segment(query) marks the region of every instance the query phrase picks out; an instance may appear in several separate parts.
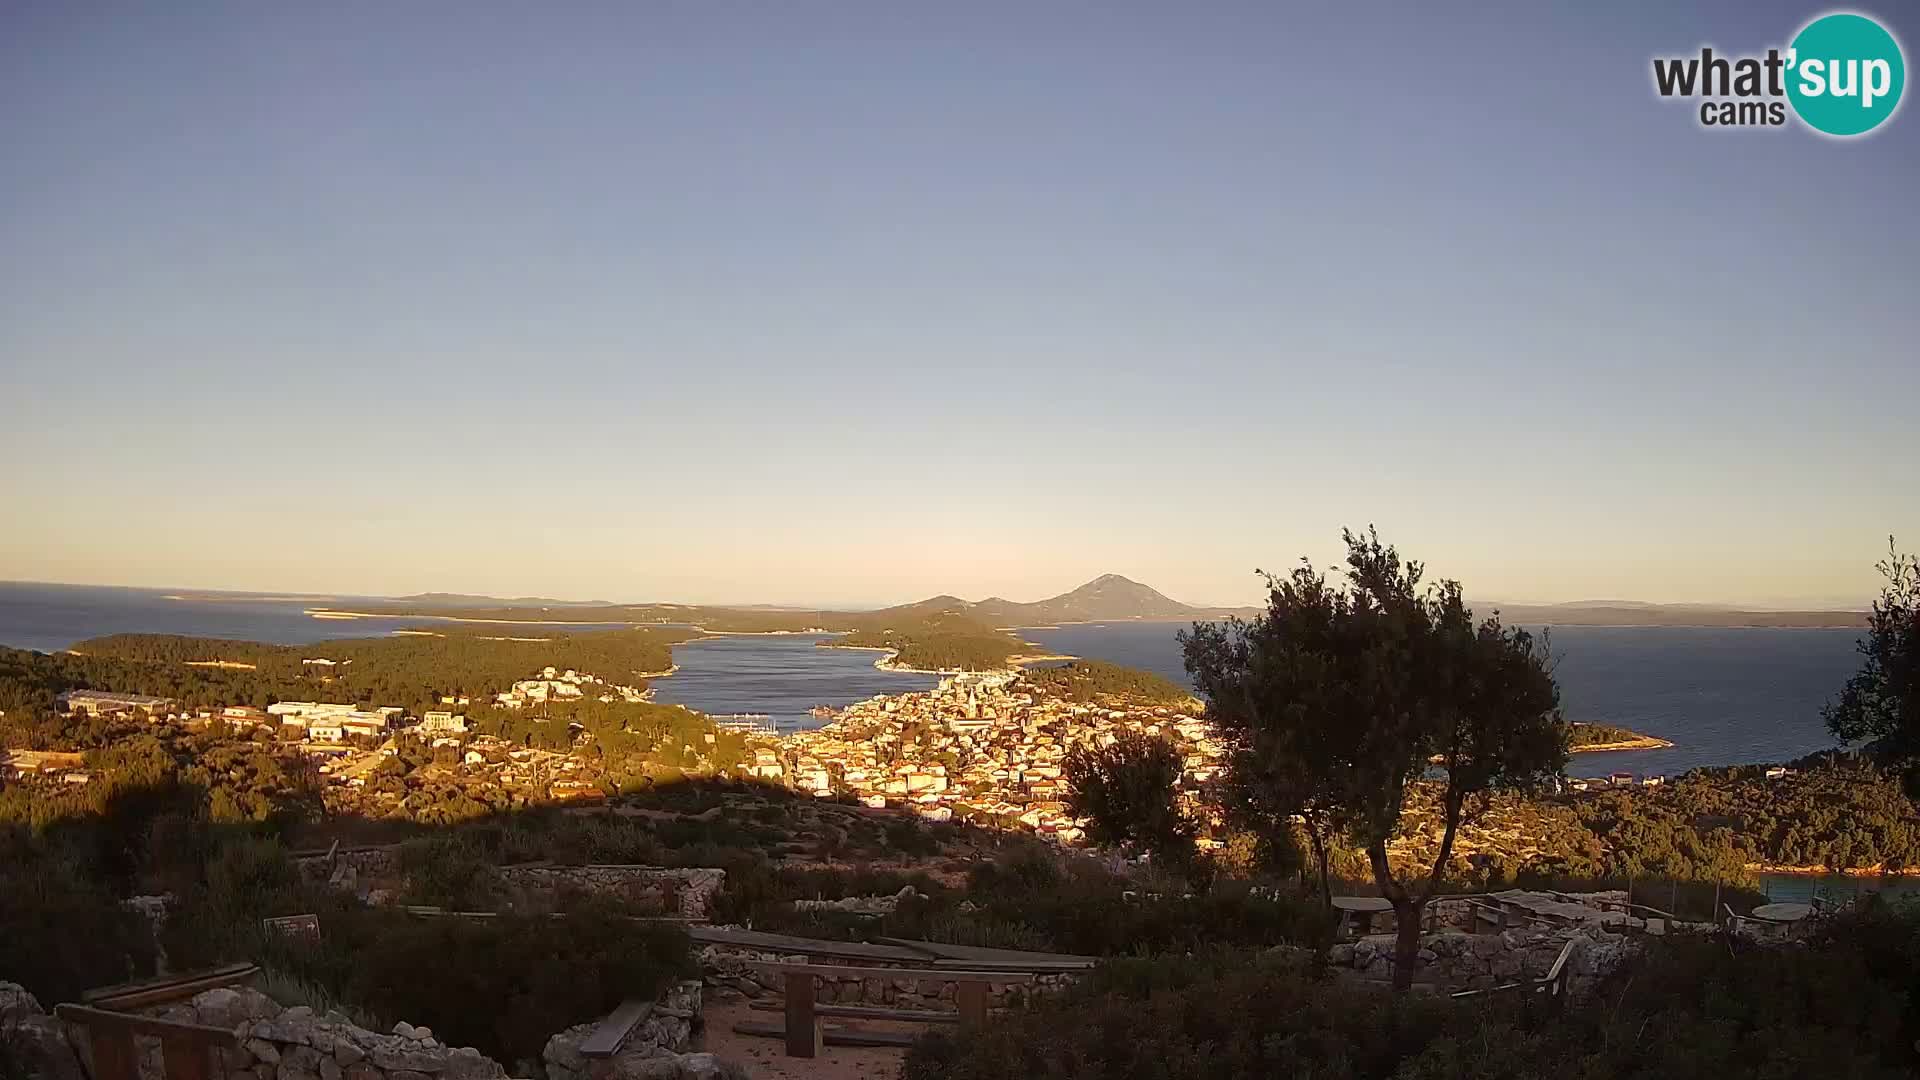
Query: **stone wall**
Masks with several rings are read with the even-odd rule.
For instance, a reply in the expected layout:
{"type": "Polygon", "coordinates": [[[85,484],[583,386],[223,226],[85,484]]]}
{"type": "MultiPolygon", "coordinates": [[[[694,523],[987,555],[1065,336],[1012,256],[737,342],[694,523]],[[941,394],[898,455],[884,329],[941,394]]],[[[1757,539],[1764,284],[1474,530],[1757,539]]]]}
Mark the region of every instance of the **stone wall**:
{"type": "MultiPolygon", "coordinates": [[[[305,1007],[284,1008],[251,987],[208,990],[188,1001],[145,1011],[157,1018],[232,1030],[242,1042],[236,1050],[221,1050],[221,1073],[229,1080],[504,1080],[508,1073],[499,1063],[470,1047],[450,1047],[436,1039],[430,1029],[399,1022],[389,1034],[369,1031],[336,1014],[320,1015],[305,1007]]],[[[668,989],[616,1060],[614,1080],[703,1080],[739,1074],[708,1054],[686,1054],[700,1009],[701,983],[692,979],[668,989]]],[[[38,1002],[17,985],[0,982],[0,1041],[31,1080],[83,1080],[91,1074],[90,1049],[84,1029],[71,1028],[43,1012],[38,1002]]],[[[585,1060],[577,1054],[577,1044],[598,1021],[571,1028],[549,1040],[545,1055],[546,1080],[586,1080],[585,1060]]],[[[141,1080],[163,1080],[163,1059],[157,1039],[135,1037],[141,1080]]]]}
{"type": "MultiPolygon", "coordinates": [[[[653,1005],[609,1064],[612,1080],[703,1080],[729,1075],[728,1067],[708,1053],[688,1053],[693,1027],[701,1011],[702,983],[696,979],[674,985],[653,1005]]],[[[578,1052],[580,1043],[596,1028],[597,1021],[574,1026],[549,1038],[541,1056],[547,1080],[590,1080],[590,1062],[578,1052]]]]}
{"type": "MultiPolygon", "coordinates": [[[[956,1011],[956,986],[946,979],[905,974],[898,978],[849,976],[816,979],[816,1000],[823,1004],[862,1004],[900,1008],[956,1011]]],[[[716,998],[755,998],[784,995],[784,977],[751,966],[757,962],[835,964],[830,960],[759,951],[734,946],[708,945],[698,951],[705,982],[716,998]]],[[[1076,978],[1072,973],[1040,974],[1031,985],[989,985],[988,996],[989,1007],[1004,1007],[1019,1003],[1029,995],[1056,992],[1076,978]]],[[[857,966],[872,967],[889,965],[863,960],[857,966]]]]}
{"type": "Polygon", "coordinates": [[[577,891],[613,897],[637,905],[657,905],[661,910],[690,919],[705,921],[709,916],[713,900],[725,881],[725,870],[702,868],[669,868],[640,865],[587,865],[581,866],[527,865],[497,867],[498,876],[507,886],[533,899],[549,901],[563,891],[577,891]]]}
{"type": "MultiPolygon", "coordinates": [[[[701,868],[674,868],[638,865],[561,865],[539,864],[495,867],[494,872],[499,882],[525,902],[548,905],[562,891],[576,891],[608,896],[639,906],[653,906],[664,912],[695,920],[708,919],[714,898],[725,881],[725,870],[701,868]]],[[[396,847],[344,850],[333,855],[302,856],[293,861],[305,881],[322,881],[376,903],[391,899],[387,891],[399,888],[404,879],[396,847]]]]}
{"type": "Polygon", "coordinates": [[[398,847],[379,847],[339,851],[330,857],[326,855],[302,856],[292,860],[302,879],[311,882],[324,881],[336,888],[366,898],[377,881],[393,882],[400,878],[398,847]]]}
{"type": "MultiPolygon", "coordinates": [[[[428,1028],[398,1022],[389,1033],[378,1033],[358,1026],[337,1013],[318,1014],[304,1005],[284,1009],[260,991],[245,987],[208,990],[185,1002],[150,1010],[158,1018],[232,1029],[243,1040],[239,1049],[223,1052],[228,1080],[241,1080],[241,1073],[250,1073],[255,1080],[498,1080],[507,1076],[504,1067],[471,1047],[450,1047],[436,1039],[428,1028]]],[[[158,1075],[158,1058],[143,1051],[143,1075],[158,1075]]]]}
{"type": "MultiPolygon", "coordinates": [[[[1630,953],[1632,946],[1622,935],[1596,927],[1547,930],[1509,930],[1496,934],[1473,934],[1450,930],[1422,935],[1413,981],[1446,990],[1484,989],[1545,976],[1569,940],[1574,946],[1568,962],[1568,992],[1571,997],[1584,997],[1600,979],[1614,970],[1630,953]]],[[[1381,982],[1392,981],[1396,940],[1392,934],[1376,934],[1332,947],[1328,960],[1334,969],[1355,978],[1381,982]]]]}

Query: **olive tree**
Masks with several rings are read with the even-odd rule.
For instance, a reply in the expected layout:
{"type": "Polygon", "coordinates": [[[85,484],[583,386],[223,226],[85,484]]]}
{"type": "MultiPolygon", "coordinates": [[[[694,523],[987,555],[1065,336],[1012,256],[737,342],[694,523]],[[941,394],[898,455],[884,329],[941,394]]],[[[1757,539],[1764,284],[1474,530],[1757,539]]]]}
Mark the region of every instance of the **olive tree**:
{"type": "Polygon", "coordinates": [[[1289,815],[1304,818],[1325,878],[1325,845],[1342,838],[1365,851],[1379,892],[1393,905],[1398,925],[1394,985],[1410,987],[1422,913],[1445,879],[1459,826],[1495,789],[1533,789],[1559,776],[1566,762],[1566,731],[1544,641],[1493,616],[1477,621],[1454,580],[1423,587],[1423,566],[1402,558],[1371,529],[1365,535],[1344,531],[1347,554],[1343,583],[1331,584],[1307,562],[1285,578],[1269,575],[1268,608],[1256,619],[1197,625],[1182,637],[1187,668],[1208,702],[1208,720],[1231,751],[1227,771],[1241,811],[1266,816],[1269,830],[1285,829],[1289,815]],[[1415,784],[1434,786],[1444,827],[1432,866],[1395,868],[1387,852],[1415,784]]]}
{"type": "Polygon", "coordinates": [[[1912,798],[1920,801],[1920,556],[1900,554],[1889,536],[1889,557],[1876,566],[1888,581],[1874,604],[1869,621],[1869,636],[1857,643],[1864,663],[1849,680],[1838,699],[1822,711],[1827,725],[1836,737],[1848,742],[1865,742],[1869,754],[1884,767],[1903,769],[1906,792],[1912,798]]]}

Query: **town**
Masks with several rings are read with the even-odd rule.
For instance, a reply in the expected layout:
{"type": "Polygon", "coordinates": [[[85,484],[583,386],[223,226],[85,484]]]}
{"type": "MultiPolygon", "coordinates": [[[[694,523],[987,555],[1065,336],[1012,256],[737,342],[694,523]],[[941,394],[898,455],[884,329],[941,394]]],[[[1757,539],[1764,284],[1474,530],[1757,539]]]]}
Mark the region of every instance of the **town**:
{"type": "MultiPolygon", "coordinates": [[[[1095,703],[1064,700],[1040,691],[1016,671],[949,674],[931,691],[876,697],[822,713],[830,721],[818,729],[780,735],[759,724],[719,721],[702,737],[708,749],[721,737],[743,738],[747,750],[732,773],[822,797],[854,798],[870,808],[904,807],[931,821],[963,820],[1023,830],[1069,845],[1083,840],[1083,829],[1068,809],[1061,776],[1064,759],[1075,746],[1109,744],[1120,731],[1138,731],[1172,740],[1185,756],[1182,788],[1195,794],[1222,765],[1225,750],[1207,734],[1197,700],[1183,706],[1110,699],[1095,703]]],[[[573,723],[557,750],[523,746],[475,729],[463,708],[473,704],[466,695],[446,695],[443,708],[410,715],[400,707],[284,700],[262,707],[235,705],[189,711],[167,697],[74,689],[58,699],[68,715],[141,719],[203,731],[221,724],[229,734],[266,740],[275,751],[309,759],[320,779],[327,808],[387,816],[406,814],[409,784],[378,784],[382,765],[412,748],[424,761],[411,786],[434,780],[477,791],[510,792],[517,803],[596,803],[618,793],[593,750],[594,736],[573,723]]],[[[494,706],[543,724],[542,706],[551,701],[642,702],[649,691],[604,682],[591,674],[549,667],[495,696],[494,706]]],[[[81,755],[16,750],[0,761],[0,769],[12,775],[82,785],[90,779],[81,755]]]]}
{"type": "Polygon", "coordinates": [[[871,698],[838,711],[825,727],[793,734],[774,747],[758,747],[753,772],[761,777],[784,777],[791,786],[817,795],[852,794],[872,808],[904,803],[934,822],[957,818],[1026,829],[1068,844],[1085,836],[1066,804],[1061,777],[1063,761],[1074,746],[1109,744],[1123,729],[1171,739],[1184,753],[1183,789],[1194,790],[1211,779],[1224,760],[1224,749],[1209,737],[1196,700],[1185,708],[1111,701],[1103,704],[1072,702],[1035,694],[1016,672],[948,675],[933,691],[871,698]]]}

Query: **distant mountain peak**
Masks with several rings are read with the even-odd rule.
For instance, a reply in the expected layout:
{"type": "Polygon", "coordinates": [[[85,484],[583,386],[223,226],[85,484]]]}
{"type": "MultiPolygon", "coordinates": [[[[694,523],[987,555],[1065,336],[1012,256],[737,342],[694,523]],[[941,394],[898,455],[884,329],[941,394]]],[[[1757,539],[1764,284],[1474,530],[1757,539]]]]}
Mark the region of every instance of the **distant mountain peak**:
{"type": "Polygon", "coordinates": [[[941,595],[907,606],[917,610],[957,609],[999,625],[1029,625],[1062,622],[1078,622],[1135,619],[1167,619],[1188,617],[1202,610],[1174,601],[1148,586],[1118,574],[1103,573],[1071,591],[1048,599],[1030,603],[1012,602],[996,596],[974,604],[949,595],[941,595]]]}

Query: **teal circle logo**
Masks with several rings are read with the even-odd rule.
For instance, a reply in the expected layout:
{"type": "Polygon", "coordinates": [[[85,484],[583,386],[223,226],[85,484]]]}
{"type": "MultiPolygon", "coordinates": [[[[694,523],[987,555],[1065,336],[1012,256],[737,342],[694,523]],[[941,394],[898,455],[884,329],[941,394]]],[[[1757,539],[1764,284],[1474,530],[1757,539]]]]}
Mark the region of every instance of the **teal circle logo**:
{"type": "Polygon", "coordinates": [[[1898,108],[1904,87],[1904,56],[1896,39],[1872,18],[1852,13],[1833,13],[1813,20],[1794,37],[1789,49],[1787,95],[1797,115],[1811,127],[1829,136],[1848,137],[1865,134],[1886,121],[1898,108]]]}

